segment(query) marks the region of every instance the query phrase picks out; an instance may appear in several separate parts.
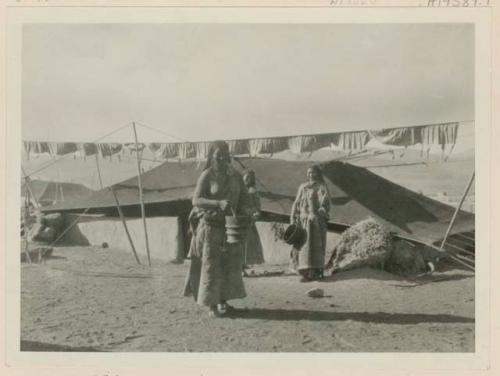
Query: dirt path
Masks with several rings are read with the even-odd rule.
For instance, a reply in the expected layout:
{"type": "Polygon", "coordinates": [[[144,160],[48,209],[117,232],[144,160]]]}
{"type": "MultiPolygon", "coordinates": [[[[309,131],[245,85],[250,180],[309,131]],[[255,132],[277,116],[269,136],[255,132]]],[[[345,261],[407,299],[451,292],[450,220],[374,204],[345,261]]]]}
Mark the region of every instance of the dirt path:
{"type": "Polygon", "coordinates": [[[94,248],[69,247],[54,249],[54,256],[44,264],[22,265],[21,334],[24,350],[67,351],[87,351],[91,349],[102,351],[166,351],[297,352],[317,351],[378,352],[394,351],[415,352],[474,352],[474,277],[472,273],[458,270],[435,274],[415,281],[401,279],[387,273],[366,269],[343,273],[324,281],[301,284],[296,276],[278,276],[245,278],[248,298],[232,303],[239,309],[230,318],[210,319],[204,309],[180,294],[188,264],[176,265],[155,261],[152,268],[135,264],[133,257],[123,251],[94,248]],[[310,298],[304,293],[312,287],[322,287],[326,293],[324,298],[310,298]]]}

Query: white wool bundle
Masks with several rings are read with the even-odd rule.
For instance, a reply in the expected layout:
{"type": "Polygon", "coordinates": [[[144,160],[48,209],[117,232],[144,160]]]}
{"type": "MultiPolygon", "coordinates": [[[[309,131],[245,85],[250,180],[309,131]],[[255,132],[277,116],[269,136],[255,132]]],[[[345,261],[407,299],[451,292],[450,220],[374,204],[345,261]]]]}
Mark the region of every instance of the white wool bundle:
{"type": "Polygon", "coordinates": [[[382,266],[389,257],[391,253],[393,244],[391,235],[387,229],[372,218],[368,218],[352,226],[343,233],[339,242],[336,248],[336,255],[333,266],[335,271],[370,266],[382,266]]]}

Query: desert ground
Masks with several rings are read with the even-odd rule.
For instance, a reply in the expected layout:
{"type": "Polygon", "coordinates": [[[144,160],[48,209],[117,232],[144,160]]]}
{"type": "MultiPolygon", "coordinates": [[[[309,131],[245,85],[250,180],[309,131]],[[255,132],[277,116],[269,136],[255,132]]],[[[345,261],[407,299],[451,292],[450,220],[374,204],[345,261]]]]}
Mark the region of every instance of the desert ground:
{"type": "Polygon", "coordinates": [[[298,277],[285,272],[286,267],[268,265],[256,269],[256,276],[245,277],[248,298],[231,302],[238,309],[226,318],[210,318],[205,309],[181,294],[189,261],[179,265],[153,259],[152,266],[137,265],[132,255],[120,249],[94,247],[56,247],[51,257],[42,263],[21,264],[21,351],[188,352],[473,352],[475,344],[474,293],[474,273],[448,266],[432,274],[409,278],[399,277],[379,270],[363,269],[340,273],[317,282],[300,283],[298,277]],[[324,289],[324,298],[307,297],[306,292],[315,286],[324,289]]]}
{"type": "MultiPolygon", "coordinates": [[[[453,267],[440,269],[431,275],[408,278],[399,277],[379,270],[363,269],[336,274],[320,282],[300,283],[297,276],[288,274],[286,266],[268,265],[256,269],[258,277],[245,277],[248,298],[231,302],[237,309],[230,317],[215,319],[208,317],[206,310],[181,294],[189,262],[179,265],[153,259],[153,266],[137,265],[133,256],[126,250],[94,247],[55,247],[53,254],[45,263],[21,264],[21,349],[27,351],[97,351],[204,352],[212,351],[243,352],[474,352],[474,273],[453,267]],[[316,287],[323,288],[325,295],[321,298],[309,298],[305,292],[316,287]]],[[[447,192],[448,203],[453,205],[460,197],[474,165],[474,153],[455,154],[445,163],[440,163],[437,156],[431,156],[431,160],[423,160],[418,152],[408,150],[393,157],[389,154],[349,161],[408,188],[438,199],[439,192],[447,192]]],[[[84,183],[90,188],[99,189],[95,161],[65,158],[52,167],[34,174],[33,178],[84,183]]],[[[112,184],[136,174],[136,159],[125,157],[120,161],[105,161],[101,163],[104,185],[112,184]]],[[[53,161],[38,157],[25,162],[25,168],[31,173],[53,161]]],[[[331,152],[310,159],[324,160],[332,158],[331,152]]],[[[469,207],[464,208],[473,212],[473,190],[469,207]]],[[[146,170],[158,163],[143,164],[146,170]]]]}

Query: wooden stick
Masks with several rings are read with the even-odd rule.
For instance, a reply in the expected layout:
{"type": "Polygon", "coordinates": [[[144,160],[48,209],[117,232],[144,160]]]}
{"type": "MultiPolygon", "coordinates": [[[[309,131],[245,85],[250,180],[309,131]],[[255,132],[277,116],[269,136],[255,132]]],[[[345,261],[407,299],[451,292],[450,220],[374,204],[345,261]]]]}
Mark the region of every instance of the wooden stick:
{"type": "Polygon", "coordinates": [[[475,243],[475,238],[470,237],[461,233],[457,233],[459,234],[455,234],[452,236],[460,237],[464,239],[466,239],[474,243],[475,243]]]}
{"type": "Polygon", "coordinates": [[[463,265],[472,270],[474,270],[475,269],[471,266],[467,264],[466,264],[455,256],[451,254],[444,249],[442,249],[432,244],[424,243],[423,244],[429,247],[442,254],[444,258],[445,257],[448,257],[454,261],[462,265],[463,265]]]}
{"type": "Polygon", "coordinates": [[[96,163],[98,175],[98,177],[100,185],[100,189],[103,189],[103,185],[102,178],[101,174],[100,169],[98,158],[98,154],[96,152],[95,157],[96,163]]]}
{"type": "Polygon", "coordinates": [[[474,271],[475,269],[474,267],[468,264],[456,257],[452,255],[448,254],[446,255],[449,257],[456,262],[457,262],[471,270],[474,271]]]}
{"type": "Polygon", "coordinates": [[[459,244],[467,246],[474,247],[475,246],[475,242],[466,240],[461,238],[456,237],[456,235],[451,235],[453,236],[449,236],[447,241],[448,245],[452,240],[455,244],[459,244]]]}
{"type": "Polygon", "coordinates": [[[136,149],[136,155],[138,175],[139,195],[141,210],[141,215],[143,223],[145,239],[147,255],[148,259],[148,265],[151,266],[151,262],[149,244],[147,228],[145,213],[145,209],[143,197],[142,184],[140,161],[137,134],[136,129],[135,122],[132,123],[133,127],[134,134],[136,149]]]}
{"type": "Polygon", "coordinates": [[[474,171],[465,189],[460,202],[456,209],[452,218],[449,225],[442,242],[440,248],[442,250],[451,231],[455,223],[458,213],[460,210],[471,186],[474,180],[475,176],[475,171],[474,171]]]}
{"type": "Polygon", "coordinates": [[[464,261],[471,263],[471,265],[475,265],[475,261],[472,259],[468,258],[468,257],[457,254],[454,256],[464,261]]]}
{"type": "Polygon", "coordinates": [[[446,247],[447,246],[457,249],[460,253],[461,252],[474,256],[475,256],[475,253],[470,251],[468,251],[457,246],[450,243],[446,243],[446,247]]]}
{"type": "Polygon", "coordinates": [[[128,239],[132,249],[134,256],[136,260],[139,265],[141,264],[137,253],[132,239],[127,226],[122,210],[119,203],[118,198],[113,188],[109,186],[109,188],[113,195],[117,208],[118,212],[128,239]]]}

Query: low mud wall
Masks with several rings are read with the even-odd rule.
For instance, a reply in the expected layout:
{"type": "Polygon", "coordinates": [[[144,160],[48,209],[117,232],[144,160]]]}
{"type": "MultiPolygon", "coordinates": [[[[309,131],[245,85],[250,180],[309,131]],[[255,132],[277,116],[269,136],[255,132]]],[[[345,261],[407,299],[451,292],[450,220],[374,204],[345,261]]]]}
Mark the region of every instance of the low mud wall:
{"type": "MultiPolygon", "coordinates": [[[[96,245],[101,246],[105,241],[110,247],[122,249],[128,252],[132,252],[122,222],[118,217],[84,216],[67,233],[63,239],[64,243],[72,245],[96,245]]],[[[176,217],[151,217],[146,219],[147,223],[149,245],[152,258],[167,260],[178,259],[187,254],[188,242],[185,225],[176,217]]],[[[265,263],[272,265],[288,265],[291,247],[278,238],[279,228],[287,225],[270,222],[256,222],[257,228],[263,248],[265,263]]],[[[142,260],[147,257],[142,218],[127,218],[126,223],[136,249],[142,260]]],[[[327,260],[341,235],[335,233],[327,233],[327,260]]],[[[71,214],[65,214],[65,226],[70,225],[78,216],[71,214]]]]}

